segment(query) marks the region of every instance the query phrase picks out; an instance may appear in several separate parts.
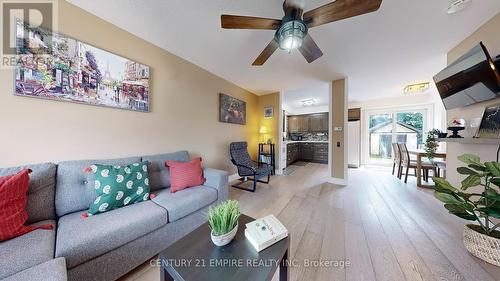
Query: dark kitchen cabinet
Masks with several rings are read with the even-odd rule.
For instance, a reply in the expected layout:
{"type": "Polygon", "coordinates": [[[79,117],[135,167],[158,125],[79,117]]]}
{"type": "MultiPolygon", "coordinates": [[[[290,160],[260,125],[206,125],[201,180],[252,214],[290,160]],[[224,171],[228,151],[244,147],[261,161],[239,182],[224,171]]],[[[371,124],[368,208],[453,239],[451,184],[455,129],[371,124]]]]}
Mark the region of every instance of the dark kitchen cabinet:
{"type": "Polygon", "coordinates": [[[307,115],[298,115],[294,116],[289,116],[288,119],[288,129],[290,133],[301,133],[308,132],[309,130],[309,116],[307,115]]]}
{"type": "Polygon", "coordinates": [[[312,143],[300,143],[301,153],[301,160],[306,161],[311,161],[313,160],[314,152],[314,147],[312,143]]]}
{"type": "Polygon", "coordinates": [[[328,123],[329,125],[328,113],[320,113],[316,114],[311,114],[309,117],[309,126],[308,131],[311,132],[328,132],[328,123]]]}
{"type": "Polygon", "coordinates": [[[301,159],[300,151],[300,144],[298,143],[290,143],[292,144],[287,144],[287,165],[289,165],[301,159]]]}
{"type": "Polygon", "coordinates": [[[313,162],[318,163],[328,163],[328,143],[301,142],[302,143],[291,143],[287,144],[287,166],[297,161],[313,162]]]}
{"type": "Polygon", "coordinates": [[[309,116],[307,115],[301,115],[296,117],[298,117],[298,132],[308,132],[309,130],[309,116]]]}
{"type": "Polygon", "coordinates": [[[348,110],[348,121],[357,121],[361,119],[361,108],[353,108],[348,110]]]}
{"type": "Polygon", "coordinates": [[[298,117],[296,116],[289,116],[288,119],[288,132],[291,133],[297,133],[298,131],[298,117]]]}
{"type": "Polygon", "coordinates": [[[314,153],[313,160],[314,162],[323,163],[328,163],[328,144],[326,143],[314,143],[314,153]]]}
{"type": "Polygon", "coordinates": [[[329,120],[328,113],[318,113],[316,114],[296,115],[288,117],[288,132],[293,133],[305,133],[309,132],[313,133],[322,132],[328,132],[328,128],[329,120]]]}

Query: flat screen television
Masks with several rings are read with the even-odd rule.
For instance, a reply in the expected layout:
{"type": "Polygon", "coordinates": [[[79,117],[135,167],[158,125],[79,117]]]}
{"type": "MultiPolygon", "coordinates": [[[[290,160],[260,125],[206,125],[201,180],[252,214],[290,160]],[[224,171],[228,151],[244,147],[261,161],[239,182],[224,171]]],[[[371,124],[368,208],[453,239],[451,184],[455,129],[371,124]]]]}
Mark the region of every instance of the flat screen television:
{"type": "Polygon", "coordinates": [[[500,76],[499,72],[500,60],[498,56],[496,61],[492,59],[482,41],[476,46],[436,75],[434,80],[444,105],[447,110],[470,105],[495,98],[500,96],[500,76]]]}

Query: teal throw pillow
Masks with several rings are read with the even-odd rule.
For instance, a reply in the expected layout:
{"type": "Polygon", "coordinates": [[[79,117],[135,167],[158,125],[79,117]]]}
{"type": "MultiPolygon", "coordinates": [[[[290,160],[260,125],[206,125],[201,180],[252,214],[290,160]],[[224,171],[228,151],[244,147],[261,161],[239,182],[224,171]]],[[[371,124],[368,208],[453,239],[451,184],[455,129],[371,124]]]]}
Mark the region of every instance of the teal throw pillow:
{"type": "Polygon", "coordinates": [[[89,216],[105,212],[135,203],[148,200],[150,194],[149,179],[147,170],[148,164],[147,160],[142,162],[123,166],[104,165],[96,164],[89,167],[95,176],[94,188],[98,196],[90,206],[88,213],[89,216]]]}

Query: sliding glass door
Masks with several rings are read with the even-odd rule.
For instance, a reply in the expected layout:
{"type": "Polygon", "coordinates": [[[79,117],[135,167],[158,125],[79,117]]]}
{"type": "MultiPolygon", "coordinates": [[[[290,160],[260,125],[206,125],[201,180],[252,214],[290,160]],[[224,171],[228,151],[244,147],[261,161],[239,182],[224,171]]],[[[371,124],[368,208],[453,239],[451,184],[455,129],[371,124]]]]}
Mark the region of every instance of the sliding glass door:
{"type": "Polygon", "coordinates": [[[417,149],[421,147],[423,143],[423,134],[427,129],[427,109],[411,109],[409,110],[394,110],[374,111],[368,111],[368,145],[367,154],[368,162],[373,164],[380,163],[388,163],[392,161],[392,143],[406,143],[409,149],[417,149]]]}

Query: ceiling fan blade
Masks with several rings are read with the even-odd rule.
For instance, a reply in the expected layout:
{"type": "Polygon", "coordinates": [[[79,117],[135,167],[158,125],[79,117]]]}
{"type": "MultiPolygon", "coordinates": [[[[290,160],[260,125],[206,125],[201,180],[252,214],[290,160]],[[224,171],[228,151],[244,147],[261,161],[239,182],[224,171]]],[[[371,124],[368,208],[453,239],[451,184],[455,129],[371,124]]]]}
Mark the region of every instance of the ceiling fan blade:
{"type": "Polygon", "coordinates": [[[273,30],[277,30],[281,24],[281,20],[256,17],[243,16],[227,15],[221,15],[221,27],[227,29],[254,29],[273,30]]]}
{"type": "Polygon", "coordinates": [[[279,47],[279,43],[277,42],[275,38],[273,38],[273,39],[266,47],[259,56],[253,63],[252,65],[255,66],[262,66],[277,49],[279,47]]]}
{"type": "Polygon", "coordinates": [[[305,13],[303,19],[309,28],[340,20],[364,14],[376,11],[381,7],[382,0],[336,0],[336,1],[325,5],[305,13]]]}
{"type": "Polygon", "coordinates": [[[309,34],[308,34],[304,37],[302,45],[299,49],[299,50],[303,56],[304,56],[308,63],[310,63],[321,57],[323,53],[309,34]]]}

